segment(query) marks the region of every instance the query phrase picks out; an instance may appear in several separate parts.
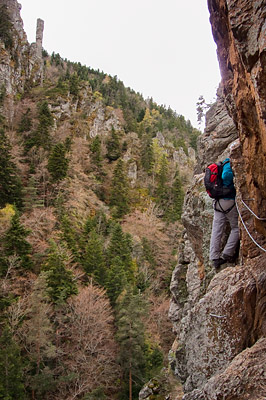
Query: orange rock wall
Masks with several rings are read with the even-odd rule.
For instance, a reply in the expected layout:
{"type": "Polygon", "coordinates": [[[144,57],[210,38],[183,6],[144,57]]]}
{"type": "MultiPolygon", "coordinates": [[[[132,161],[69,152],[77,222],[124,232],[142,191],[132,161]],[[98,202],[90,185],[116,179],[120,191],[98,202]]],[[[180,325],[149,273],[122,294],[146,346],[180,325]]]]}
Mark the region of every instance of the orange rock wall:
{"type": "MultiPolygon", "coordinates": [[[[255,213],[261,217],[266,217],[266,94],[266,5],[264,0],[208,0],[213,36],[217,46],[217,53],[222,76],[222,87],[229,113],[232,117],[237,127],[239,134],[242,158],[239,173],[246,175],[239,188],[242,197],[253,199],[251,205],[255,213]]],[[[266,236],[266,223],[255,221],[256,230],[266,236]]]]}

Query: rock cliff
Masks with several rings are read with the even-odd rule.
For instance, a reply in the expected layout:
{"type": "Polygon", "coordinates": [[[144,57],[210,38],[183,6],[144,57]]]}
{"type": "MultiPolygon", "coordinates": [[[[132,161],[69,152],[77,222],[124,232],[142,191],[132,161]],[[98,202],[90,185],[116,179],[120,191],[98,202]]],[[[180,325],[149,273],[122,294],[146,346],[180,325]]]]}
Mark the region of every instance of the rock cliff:
{"type": "Polygon", "coordinates": [[[27,84],[40,84],[43,78],[42,40],[43,36],[44,22],[39,18],[37,22],[36,35],[36,43],[29,44],[23,28],[23,23],[20,14],[21,5],[15,0],[1,0],[0,4],[2,11],[5,9],[12,26],[10,29],[13,42],[11,51],[5,44],[1,42],[1,56],[0,79],[0,86],[4,85],[7,94],[11,94],[22,93],[25,89],[27,84]]]}
{"type": "Polygon", "coordinates": [[[266,360],[265,355],[266,335],[266,273],[265,236],[266,224],[265,220],[258,219],[247,209],[246,204],[260,218],[266,218],[265,174],[266,134],[265,104],[266,100],[265,84],[266,78],[266,6],[264,1],[238,0],[208,0],[212,28],[222,75],[222,81],[218,91],[217,101],[207,113],[205,132],[200,139],[198,146],[198,160],[193,183],[187,193],[184,206],[183,221],[185,228],[183,243],[180,249],[179,262],[173,274],[171,288],[173,297],[169,312],[177,337],[170,354],[170,363],[176,375],[183,383],[185,394],[183,400],[253,399],[262,400],[266,395],[266,360]],[[212,217],[212,204],[204,190],[202,172],[206,162],[213,162],[230,155],[232,161],[237,189],[237,202],[241,218],[249,232],[249,235],[240,220],[241,234],[241,244],[240,255],[237,265],[228,264],[217,274],[213,273],[209,260],[209,245],[212,217]]]}

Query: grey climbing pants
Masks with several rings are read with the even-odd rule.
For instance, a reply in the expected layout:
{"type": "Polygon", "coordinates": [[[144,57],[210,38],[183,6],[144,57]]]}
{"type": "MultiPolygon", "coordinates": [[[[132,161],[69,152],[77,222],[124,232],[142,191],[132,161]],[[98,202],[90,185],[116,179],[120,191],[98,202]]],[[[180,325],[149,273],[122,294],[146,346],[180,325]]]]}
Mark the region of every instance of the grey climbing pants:
{"type": "Polygon", "coordinates": [[[226,211],[233,205],[235,201],[230,199],[220,199],[219,202],[214,200],[214,216],[213,220],[210,247],[210,259],[212,260],[219,259],[222,253],[228,256],[233,256],[239,241],[238,212],[235,205],[228,213],[219,212],[223,210],[226,211]],[[227,220],[230,223],[231,230],[224,249],[221,249],[221,243],[222,237],[227,220]]]}

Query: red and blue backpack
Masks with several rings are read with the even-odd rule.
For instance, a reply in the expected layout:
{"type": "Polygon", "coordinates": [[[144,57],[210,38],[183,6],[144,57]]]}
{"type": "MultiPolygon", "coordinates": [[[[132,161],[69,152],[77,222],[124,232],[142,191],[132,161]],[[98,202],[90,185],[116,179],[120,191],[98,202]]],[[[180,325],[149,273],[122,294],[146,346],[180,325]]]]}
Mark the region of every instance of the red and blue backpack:
{"type": "Polygon", "coordinates": [[[205,169],[204,183],[206,190],[210,197],[214,199],[227,198],[234,197],[235,193],[235,189],[233,185],[227,186],[223,184],[222,176],[223,166],[229,162],[229,159],[224,162],[213,163],[207,166],[206,171],[205,169]]]}

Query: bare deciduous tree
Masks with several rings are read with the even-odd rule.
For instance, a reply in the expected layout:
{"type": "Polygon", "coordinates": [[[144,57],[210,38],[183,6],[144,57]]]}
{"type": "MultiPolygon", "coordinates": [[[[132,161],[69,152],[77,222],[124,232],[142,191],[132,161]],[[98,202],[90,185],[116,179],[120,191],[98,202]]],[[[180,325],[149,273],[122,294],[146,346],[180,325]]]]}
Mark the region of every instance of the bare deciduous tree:
{"type": "Polygon", "coordinates": [[[113,318],[110,305],[104,291],[90,284],[88,287],[82,289],[78,295],[69,302],[69,309],[67,315],[68,324],[65,327],[62,320],[60,328],[61,343],[60,347],[63,354],[61,361],[75,378],[69,384],[61,385],[61,394],[68,400],[73,400],[102,386],[108,392],[109,398],[112,398],[112,394],[116,389],[116,383],[120,377],[119,367],[116,363],[117,347],[114,339],[113,322],[113,318]]]}
{"type": "Polygon", "coordinates": [[[145,322],[146,328],[155,342],[162,348],[166,358],[169,351],[174,340],[175,335],[172,331],[172,324],[168,316],[169,306],[169,298],[164,294],[157,296],[151,293],[149,297],[149,315],[145,322]]]}

